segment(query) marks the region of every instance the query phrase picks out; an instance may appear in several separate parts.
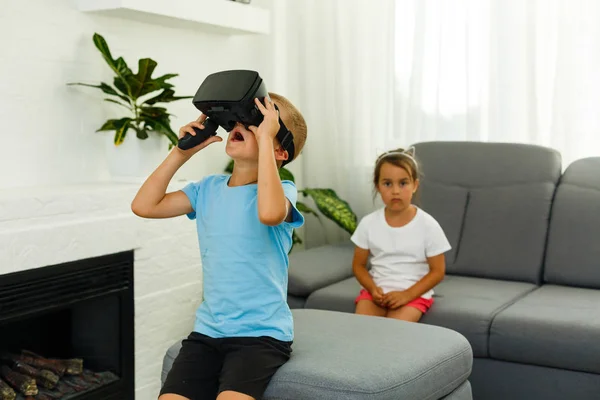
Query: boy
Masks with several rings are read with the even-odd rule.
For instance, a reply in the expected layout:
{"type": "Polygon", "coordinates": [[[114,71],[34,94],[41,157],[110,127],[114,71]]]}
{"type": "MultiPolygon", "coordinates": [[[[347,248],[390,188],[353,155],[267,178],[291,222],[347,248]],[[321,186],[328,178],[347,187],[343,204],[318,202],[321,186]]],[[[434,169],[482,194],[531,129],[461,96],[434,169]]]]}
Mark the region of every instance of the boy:
{"type": "MultiPolygon", "coordinates": [[[[149,218],[164,218],[185,215],[196,220],[203,268],[203,301],[197,310],[194,330],[185,340],[161,391],[159,400],[237,400],[260,399],[273,375],[290,357],[293,334],[292,314],[287,304],[287,284],[288,252],[292,246],[292,230],[301,226],[305,220],[295,207],[298,192],[292,182],[279,180],[278,168],[286,161],[291,161],[302,151],[307,133],[305,121],[299,111],[284,97],[270,92],[263,105],[257,98],[255,102],[265,119],[259,126],[245,127],[238,122],[228,136],[226,152],[235,161],[232,175],[213,175],[173,193],[165,193],[167,186],[175,173],[190,157],[210,144],[223,140],[216,135],[190,150],[174,149],[141,187],[132,203],[132,211],[139,216],[149,218]],[[280,121],[293,134],[293,145],[284,149],[275,137],[281,126],[280,121]]],[[[187,133],[194,135],[193,126],[203,129],[206,116],[201,115],[198,120],[180,128],[180,138],[187,133]]]]}

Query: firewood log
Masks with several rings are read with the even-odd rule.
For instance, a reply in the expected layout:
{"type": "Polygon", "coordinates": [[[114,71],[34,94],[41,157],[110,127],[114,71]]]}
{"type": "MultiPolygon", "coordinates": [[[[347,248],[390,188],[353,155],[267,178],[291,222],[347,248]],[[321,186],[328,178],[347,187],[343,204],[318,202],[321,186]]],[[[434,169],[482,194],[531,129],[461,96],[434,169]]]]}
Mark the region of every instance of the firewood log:
{"type": "Polygon", "coordinates": [[[56,374],[60,377],[64,376],[66,370],[66,366],[61,363],[56,363],[44,358],[20,354],[9,354],[8,357],[14,362],[20,362],[40,369],[44,369],[49,370],[56,374]]]}
{"type": "Polygon", "coordinates": [[[21,362],[15,362],[12,368],[16,371],[29,376],[35,379],[38,384],[46,388],[51,389],[55,387],[59,380],[59,376],[53,373],[52,371],[43,369],[41,370],[28,365],[21,362]]]}
{"type": "Polygon", "coordinates": [[[58,360],[61,361],[65,364],[66,368],[66,373],[70,375],[79,375],[82,373],[83,369],[83,359],[75,358],[71,359],[58,360]]]}
{"type": "Polygon", "coordinates": [[[6,365],[3,365],[0,370],[2,377],[12,386],[23,394],[27,396],[36,395],[38,394],[38,390],[35,379],[14,371],[6,365]]]}
{"type": "Polygon", "coordinates": [[[53,400],[60,399],[64,397],[62,393],[54,391],[48,391],[45,389],[41,389],[39,394],[35,397],[36,399],[37,400],[53,400]]]}
{"type": "Polygon", "coordinates": [[[15,400],[16,398],[16,393],[7,383],[0,379],[0,400],[15,400]]]}
{"type": "Polygon", "coordinates": [[[83,359],[77,358],[68,359],[46,358],[40,355],[30,351],[26,350],[22,350],[22,355],[29,356],[44,360],[57,365],[63,365],[65,368],[65,373],[71,375],[78,375],[82,373],[83,369],[83,359]]]}
{"type": "Polygon", "coordinates": [[[39,394],[34,398],[37,400],[52,400],[61,399],[63,396],[63,394],[52,391],[46,391],[45,389],[41,389],[39,394]]]}

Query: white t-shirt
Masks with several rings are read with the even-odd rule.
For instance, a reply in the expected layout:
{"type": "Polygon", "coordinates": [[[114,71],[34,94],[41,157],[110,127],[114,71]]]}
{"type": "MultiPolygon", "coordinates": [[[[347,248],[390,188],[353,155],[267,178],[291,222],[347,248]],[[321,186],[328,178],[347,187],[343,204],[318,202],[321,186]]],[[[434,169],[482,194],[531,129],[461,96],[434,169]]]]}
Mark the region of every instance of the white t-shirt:
{"type": "MultiPolygon", "coordinates": [[[[376,285],[382,288],[384,292],[407,290],[429,272],[427,258],[441,254],[452,249],[440,225],[431,215],[417,207],[416,216],[407,224],[399,228],[391,227],[386,221],[384,207],[362,218],[351,239],[358,247],[370,250],[372,267],[370,273],[376,285]]],[[[434,293],[432,289],[420,297],[430,299],[434,293]]]]}

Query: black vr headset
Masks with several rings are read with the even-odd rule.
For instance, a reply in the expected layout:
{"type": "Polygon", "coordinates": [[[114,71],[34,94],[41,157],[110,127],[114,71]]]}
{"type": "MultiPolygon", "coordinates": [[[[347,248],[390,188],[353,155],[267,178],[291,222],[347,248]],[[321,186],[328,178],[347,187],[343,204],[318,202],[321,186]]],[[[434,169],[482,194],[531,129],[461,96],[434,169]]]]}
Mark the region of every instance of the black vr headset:
{"type": "MultiPolygon", "coordinates": [[[[228,132],[232,130],[238,121],[247,127],[252,125],[259,126],[264,117],[256,105],[254,99],[258,97],[261,102],[269,95],[264,83],[258,72],[247,70],[229,70],[211,74],[206,78],[197,91],[192,101],[195,107],[208,117],[203,123],[204,129],[193,128],[196,133],[195,137],[188,133],[179,140],[178,147],[185,150],[196,146],[215,134],[219,126],[228,132]]],[[[276,136],[284,150],[288,151],[288,160],[283,161],[283,166],[293,160],[295,153],[292,133],[285,126],[283,122],[279,117],[280,129],[276,136]]]]}

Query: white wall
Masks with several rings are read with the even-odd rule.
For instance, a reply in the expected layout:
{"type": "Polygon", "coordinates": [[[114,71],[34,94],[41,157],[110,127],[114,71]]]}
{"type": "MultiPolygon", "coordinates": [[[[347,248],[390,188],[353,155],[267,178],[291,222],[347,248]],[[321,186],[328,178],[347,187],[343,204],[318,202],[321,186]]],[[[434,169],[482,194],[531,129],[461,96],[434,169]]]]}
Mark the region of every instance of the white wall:
{"type": "MultiPolygon", "coordinates": [[[[198,244],[193,222],[185,217],[153,220],[138,218],[130,212],[129,202],[137,190],[137,184],[93,184],[48,189],[34,188],[0,192],[0,282],[3,275],[26,270],[134,249],[135,369],[136,400],[155,400],[158,396],[163,357],[167,349],[176,341],[188,335],[193,327],[195,311],[202,298],[202,278],[198,244]]],[[[184,184],[180,183],[170,189],[176,190],[184,184]]]]}
{"type": "MultiPolygon", "coordinates": [[[[102,101],[103,95],[98,89],[65,86],[67,82],[80,81],[95,83],[101,81],[112,82],[113,75],[92,42],[92,33],[97,32],[105,36],[114,56],[123,56],[135,72],[138,58],[149,57],[159,62],[155,74],[180,73],[173,81],[177,95],[193,95],[205,76],[218,70],[244,68],[259,70],[270,90],[277,91],[283,84],[272,79],[273,64],[272,35],[228,36],[184,28],[180,29],[98,15],[85,14],[77,10],[73,0],[29,0],[24,1],[3,1],[0,10],[0,66],[1,70],[0,87],[1,100],[0,115],[0,188],[96,182],[110,179],[104,151],[106,140],[111,140],[112,132],[93,133],[105,120],[122,115],[122,110],[102,101]]],[[[197,179],[209,173],[220,172],[227,161],[223,146],[215,144],[184,166],[177,177],[187,179],[197,179]]],[[[170,104],[169,109],[174,115],[172,126],[175,131],[199,115],[189,99],[170,104]]],[[[253,0],[252,6],[271,7],[271,0],[253,0]]]]}

